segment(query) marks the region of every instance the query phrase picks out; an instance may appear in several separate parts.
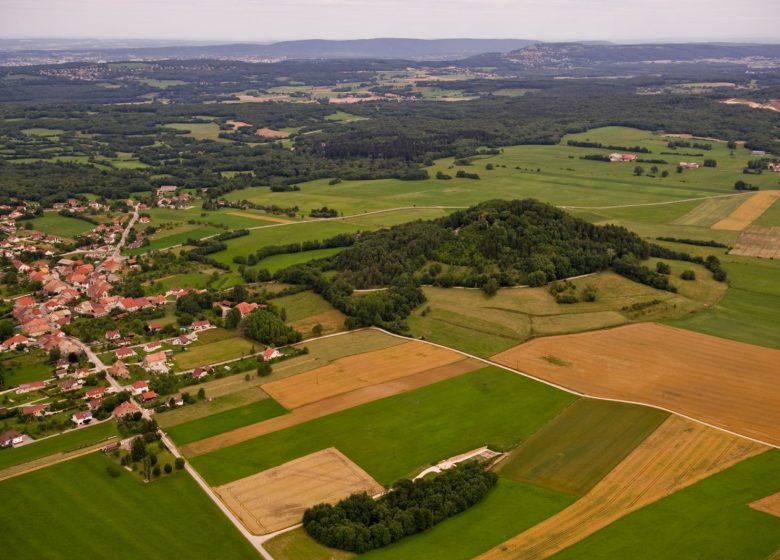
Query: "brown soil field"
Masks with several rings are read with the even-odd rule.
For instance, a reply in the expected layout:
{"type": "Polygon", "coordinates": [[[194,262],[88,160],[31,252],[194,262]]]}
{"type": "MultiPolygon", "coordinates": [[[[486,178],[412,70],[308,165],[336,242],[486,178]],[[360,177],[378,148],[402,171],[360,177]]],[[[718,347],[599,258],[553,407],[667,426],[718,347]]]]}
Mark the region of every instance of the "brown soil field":
{"type": "Polygon", "coordinates": [[[729,253],[735,255],[774,259],[780,257],[780,227],[771,227],[749,226],[741,232],[734,247],[729,253]]]}
{"type": "Polygon", "coordinates": [[[483,560],[506,559],[536,559],[547,558],[589,536],[622,517],[747,458],[765,451],[766,447],[672,415],[639,446],[581,499],[557,514],[478,557],[483,560]]]}
{"type": "Polygon", "coordinates": [[[262,389],[287,409],[294,409],[310,403],[365,387],[420,373],[427,370],[466,360],[461,354],[445,349],[415,341],[411,341],[406,343],[381,350],[342,358],[317,369],[291,377],[265,384],[262,389]]]}
{"type": "Polygon", "coordinates": [[[255,134],[258,136],[269,138],[287,138],[291,135],[288,132],[276,130],[267,127],[263,127],[258,129],[255,134]]]}
{"type": "Polygon", "coordinates": [[[234,131],[239,129],[240,128],[248,126],[252,126],[250,124],[242,121],[228,120],[224,123],[230,126],[231,126],[234,131]]]}
{"type": "Polygon", "coordinates": [[[189,444],[180,448],[181,453],[190,457],[207,453],[267,434],[373,401],[409,391],[448,379],[484,367],[485,363],[472,359],[468,359],[429,370],[424,372],[379,384],[366,387],[300,407],[287,414],[254,424],[189,444]]]}
{"type": "Polygon", "coordinates": [[[276,222],[282,224],[291,224],[294,220],[289,220],[285,218],[280,218],[277,216],[269,216],[257,214],[253,214],[250,212],[242,212],[226,212],[224,213],[229,214],[232,216],[237,216],[240,218],[250,218],[254,220],[262,220],[265,222],[276,222]]]}
{"type": "Polygon", "coordinates": [[[743,230],[770,208],[777,198],[780,198],[780,190],[769,190],[757,192],[749,197],[727,217],[711,226],[712,229],[720,230],[739,231],[743,230]]]}
{"type": "Polygon", "coordinates": [[[780,444],[780,351],[724,339],[653,323],[641,323],[607,330],[537,339],[493,356],[494,361],[553,383],[590,396],[630,401],[661,407],[773,445],[780,444]]]}
{"type": "Polygon", "coordinates": [[[225,504],[242,522],[250,532],[257,535],[271,533],[300,523],[303,512],[310,507],[323,502],[333,503],[354,493],[366,491],[370,496],[382,492],[383,488],[364,471],[335,448],[328,448],[262,472],[216,488],[217,493],[225,504]]]}
{"type": "Polygon", "coordinates": [[[751,503],[750,507],[759,511],[780,517],[780,492],[751,503]]]}

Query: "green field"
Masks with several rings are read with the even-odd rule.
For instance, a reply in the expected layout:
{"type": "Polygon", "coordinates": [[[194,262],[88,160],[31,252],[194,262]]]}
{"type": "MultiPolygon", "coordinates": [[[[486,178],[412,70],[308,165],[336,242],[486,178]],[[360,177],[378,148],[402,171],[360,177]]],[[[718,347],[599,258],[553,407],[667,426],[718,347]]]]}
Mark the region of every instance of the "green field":
{"type": "Polygon", "coordinates": [[[45,380],[52,377],[53,369],[51,364],[46,363],[47,355],[43,352],[39,350],[26,353],[3,356],[0,362],[4,379],[4,387],[9,388],[17,386],[21,384],[36,381],[45,380]]]}
{"type": "Polygon", "coordinates": [[[35,230],[48,234],[66,238],[72,238],[92,230],[95,226],[89,222],[76,218],[62,216],[55,212],[46,212],[43,216],[30,220],[29,222],[35,230]]]}
{"type": "Polygon", "coordinates": [[[62,129],[44,128],[38,127],[33,128],[21,129],[22,134],[27,136],[48,137],[57,137],[66,132],[62,129]]]}
{"type": "Polygon", "coordinates": [[[112,478],[105,473],[112,460],[96,452],[86,456],[1,482],[0,487],[4,506],[0,512],[0,523],[4,531],[3,556],[16,559],[71,558],[86,556],[100,558],[157,558],[175,553],[176,558],[258,558],[257,552],[229,522],[186,472],[178,472],[148,485],[123,470],[118,478],[112,478]]]}
{"type": "Polygon", "coordinates": [[[381,483],[388,484],[413,472],[423,466],[487,444],[500,448],[511,447],[524,440],[576,398],[570,395],[497,368],[489,367],[426,387],[366,404],[194,458],[191,462],[212,485],[217,486],[255,473],[327,447],[337,447],[381,483]]]}
{"type": "Polygon", "coordinates": [[[177,274],[157,279],[150,283],[148,291],[149,295],[163,293],[172,288],[177,287],[189,287],[199,289],[205,288],[211,278],[210,275],[202,272],[194,272],[183,274],[177,274]]]}
{"type": "Polygon", "coordinates": [[[575,495],[583,495],[617,465],[667,418],[669,414],[650,408],[611,402],[580,399],[537,432],[500,464],[500,474],[511,479],[534,484],[575,495]]]}
{"type": "Polygon", "coordinates": [[[234,332],[221,329],[214,329],[199,333],[199,339],[197,343],[186,347],[185,351],[175,354],[174,361],[179,370],[185,370],[200,366],[208,365],[232,359],[236,359],[244,355],[252,353],[252,348],[256,353],[262,349],[262,345],[245,338],[234,332]]]}
{"type": "Polygon", "coordinates": [[[256,268],[269,270],[272,274],[279,270],[298,264],[307,262],[311,260],[319,259],[328,257],[338,253],[344,248],[329,248],[286,254],[275,255],[261,260],[256,266],[256,268]]]}
{"type": "MultiPolygon", "coordinates": [[[[468,560],[525,530],[560,511],[572,502],[572,498],[554,491],[501,478],[495,488],[480,502],[468,510],[437,525],[424,533],[412,536],[390,546],[359,556],[368,560],[422,559],[429,560],[468,560]]],[[[332,554],[334,558],[355,558],[355,555],[323,547],[310,538],[301,528],[270,540],[266,548],[278,560],[325,560],[332,554]]]]}
{"type": "Polygon", "coordinates": [[[191,404],[158,414],[156,418],[158,425],[165,429],[182,424],[192,422],[198,419],[213,415],[247,405],[268,398],[267,394],[258,386],[254,385],[240,388],[234,392],[213,397],[209,389],[205,389],[207,393],[207,399],[197,401],[191,404]]]}
{"type": "Polygon", "coordinates": [[[196,140],[210,140],[222,142],[229,142],[229,140],[219,138],[220,129],[218,124],[212,122],[210,123],[169,123],[164,125],[164,128],[172,128],[178,130],[190,131],[186,136],[188,136],[196,140]]]}
{"type": "Polygon", "coordinates": [[[182,445],[196,441],[277,416],[287,412],[284,408],[271,398],[267,398],[259,401],[178,425],[168,430],[168,434],[177,444],[182,445]]]}
{"type": "Polygon", "coordinates": [[[368,118],[355,115],[340,110],[335,113],[326,116],[325,119],[326,121],[337,122],[354,122],[364,120],[368,118]]]}
{"type": "Polygon", "coordinates": [[[63,453],[72,451],[103,441],[112,436],[118,435],[116,424],[112,419],[90,427],[69,431],[62,435],[54,436],[17,448],[0,450],[0,470],[13,466],[28,462],[57,453],[63,453]]]}
{"type": "Polygon", "coordinates": [[[773,450],[747,460],[620,519],[588,538],[554,556],[555,560],[604,559],[625,558],[654,560],[660,558],[765,560],[780,548],[780,518],[749,508],[749,503],[780,491],[780,452],[773,450]]]}
{"type": "Polygon", "coordinates": [[[274,299],[273,304],[286,311],[287,321],[293,328],[298,329],[305,336],[313,336],[311,329],[318,323],[322,328],[322,334],[331,334],[338,331],[344,330],[346,317],[344,314],[334,308],[321,296],[310,291],[306,291],[292,295],[274,299]]]}
{"type": "Polygon", "coordinates": [[[775,200],[771,207],[761,215],[758,219],[753,222],[754,225],[765,226],[780,226],[780,200],[775,200]]]}
{"type": "Polygon", "coordinates": [[[208,227],[195,227],[167,235],[161,235],[160,237],[150,238],[149,244],[138,248],[127,250],[126,253],[130,255],[135,255],[145,253],[154,250],[160,250],[179,245],[185,244],[188,239],[199,239],[219,233],[220,229],[208,227]]]}

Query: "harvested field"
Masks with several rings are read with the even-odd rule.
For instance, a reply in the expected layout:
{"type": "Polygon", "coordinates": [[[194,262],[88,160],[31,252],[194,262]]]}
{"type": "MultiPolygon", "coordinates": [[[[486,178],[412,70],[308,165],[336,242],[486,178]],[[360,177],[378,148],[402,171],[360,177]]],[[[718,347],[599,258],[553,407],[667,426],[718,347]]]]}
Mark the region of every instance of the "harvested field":
{"type": "Polygon", "coordinates": [[[342,358],[320,368],[292,377],[269,383],[263,386],[264,390],[286,408],[292,409],[343,393],[397,379],[466,360],[462,355],[446,349],[415,341],[411,341],[400,345],[377,351],[342,358]]]}
{"type": "Polygon", "coordinates": [[[734,255],[755,257],[773,259],[780,258],[780,227],[771,227],[749,226],[741,232],[734,247],[729,253],[734,255]]]}
{"type": "Polygon", "coordinates": [[[252,126],[250,124],[242,121],[229,120],[225,120],[225,124],[231,126],[234,131],[239,129],[240,128],[248,126],[252,126]]]}
{"type": "Polygon", "coordinates": [[[188,456],[201,455],[267,434],[370,402],[403,393],[476,370],[485,366],[482,362],[468,358],[459,362],[428,370],[418,374],[359,389],[300,407],[288,414],[228,432],[181,447],[179,451],[188,456]]]}
{"type": "Polygon", "coordinates": [[[258,129],[255,134],[258,136],[269,138],[287,138],[291,135],[287,132],[273,129],[267,127],[263,127],[258,129]]]}
{"type": "Polygon", "coordinates": [[[780,198],[780,190],[759,191],[748,198],[728,216],[711,226],[713,229],[720,230],[741,231],[762,215],[766,210],[770,208],[777,198],[780,198]]]}
{"type": "Polygon", "coordinates": [[[714,224],[726,218],[744,202],[749,195],[742,194],[725,197],[714,198],[706,200],[684,215],[674,220],[671,224],[689,226],[710,227],[714,224]]]}
{"type": "Polygon", "coordinates": [[[778,380],[780,351],[724,339],[653,323],[643,323],[602,331],[537,339],[494,356],[496,362],[590,396],[626,400],[662,407],[774,445],[780,445],[780,384],[778,380]]]}
{"type": "Polygon", "coordinates": [[[266,534],[292,526],[300,522],[302,514],[307,508],[323,502],[335,502],[351,494],[366,491],[370,496],[382,492],[383,488],[364,471],[335,448],[328,448],[265,471],[216,488],[217,493],[223,501],[253,534],[266,534]]]}
{"type": "Polygon", "coordinates": [[[237,211],[228,211],[230,212],[225,212],[226,214],[238,217],[248,218],[263,221],[288,224],[294,221],[289,219],[278,217],[279,216],[263,215],[249,212],[237,211]]]}
{"type": "Polygon", "coordinates": [[[652,434],[587,494],[565,510],[483,554],[479,559],[520,558],[525,560],[546,558],[578,542],[624,516],[741,461],[765,451],[766,447],[672,415],[652,434]]]}
{"type": "Polygon", "coordinates": [[[750,507],[759,511],[773,515],[780,518],[780,493],[777,493],[751,503],[750,507]]]}
{"type": "Polygon", "coordinates": [[[539,485],[558,491],[576,495],[584,495],[624,459],[668,418],[668,413],[647,407],[587,399],[579,399],[558,416],[545,425],[498,465],[498,470],[502,476],[521,482],[539,485]]]}

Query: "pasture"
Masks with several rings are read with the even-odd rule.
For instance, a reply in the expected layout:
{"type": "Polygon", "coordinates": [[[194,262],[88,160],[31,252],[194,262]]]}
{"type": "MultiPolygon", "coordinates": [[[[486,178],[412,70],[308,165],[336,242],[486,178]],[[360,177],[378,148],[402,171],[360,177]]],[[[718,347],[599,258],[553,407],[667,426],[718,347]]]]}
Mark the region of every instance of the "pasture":
{"type": "Polygon", "coordinates": [[[336,449],[329,448],[294,460],[279,466],[216,488],[221,499],[253,534],[266,534],[286,528],[299,523],[305,509],[321,503],[334,503],[354,493],[367,492],[370,496],[382,492],[383,488],[366,473],[336,449]]]}
{"type": "Polygon", "coordinates": [[[425,387],[359,406],[193,458],[192,463],[211,485],[222,485],[324,448],[336,447],[383,485],[417,471],[423,466],[486,444],[501,448],[511,447],[524,440],[574,400],[573,396],[499,369],[488,367],[425,387]]]}
{"type": "Polygon", "coordinates": [[[186,472],[179,472],[148,484],[143,484],[132,474],[122,470],[117,478],[110,477],[105,470],[113,461],[98,452],[1,482],[0,489],[5,506],[0,511],[0,522],[6,535],[15,536],[4,540],[4,556],[17,559],[72,558],[84,555],[125,559],[159,556],[161,550],[175,550],[178,558],[193,558],[212,557],[242,559],[259,557],[256,551],[230,523],[186,472]],[[85,531],[85,519],[90,521],[85,531]]]}
{"type": "Polygon", "coordinates": [[[630,453],[668,417],[667,413],[644,407],[604,401],[580,399],[543,427],[498,465],[501,476],[575,495],[584,495],[630,453]]]}
{"type": "Polygon", "coordinates": [[[335,309],[325,300],[321,296],[310,291],[305,291],[292,295],[272,299],[273,304],[279,308],[284,309],[287,315],[287,321],[289,325],[302,333],[306,337],[313,336],[312,329],[319,324],[322,328],[322,334],[330,334],[343,330],[346,317],[343,313],[335,309]]]}
{"type": "Polygon", "coordinates": [[[662,407],[771,444],[780,444],[780,411],[776,405],[780,400],[780,388],[776,381],[777,365],[780,361],[780,351],[714,337],[652,323],[619,327],[609,330],[537,339],[494,356],[495,361],[546,380],[592,396],[621,399],[662,407]]]}
{"type": "Polygon", "coordinates": [[[217,435],[237,428],[284,414],[287,410],[272,399],[266,398],[254,402],[179,424],[167,430],[168,435],[179,445],[185,444],[217,435]]]}
{"type": "Polygon", "coordinates": [[[608,526],[557,555],[560,560],[630,558],[648,560],[667,557],[690,558],[736,558],[748,560],[764,560],[772,557],[780,547],[780,519],[747,506],[751,502],[780,490],[780,452],[772,450],[744,461],[612,523],[608,526]]]}
{"type": "Polygon", "coordinates": [[[584,496],[567,508],[480,556],[480,560],[505,559],[547,558],[593,534],[629,513],[640,509],[746,459],[766,451],[766,447],[672,415],[655,431],[584,496]]]}
{"type": "Polygon", "coordinates": [[[55,212],[45,212],[43,216],[28,221],[34,230],[42,232],[48,235],[52,235],[65,238],[72,238],[92,230],[96,226],[86,221],[72,217],[68,217],[62,216],[55,212]]]}
{"type": "Polygon", "coordinates": [[[175,354],[174,362],[179,370],[187,370],[195,367],[207,365],[238,358],[262,350],[262,345],[241,336],[237,333],[220,329],[214,329],[199,333],[199,341],[186,347],[184,351],[175,354]]]}
{"type": "MultiPolygon", "coordinates": [[[[26,353],[18,353],[14,352],[5,354],[0,357],[0,366],[2,370],[4,382],[4,388],[8,388],[15,387],[23,383],[45,380],[52,377],[53,368],[50,364],[46,363],[47,355],[42,351],[38,350],[34,350],[26,353]]],[[[14,400],[14,394],[9,397],[14,400]]]]}

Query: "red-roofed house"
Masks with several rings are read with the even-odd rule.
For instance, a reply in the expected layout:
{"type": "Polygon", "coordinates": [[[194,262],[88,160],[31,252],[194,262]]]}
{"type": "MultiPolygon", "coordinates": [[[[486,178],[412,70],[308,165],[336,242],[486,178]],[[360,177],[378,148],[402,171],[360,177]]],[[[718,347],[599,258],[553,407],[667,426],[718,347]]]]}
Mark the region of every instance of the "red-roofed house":
{"type": "Polygon", "coordinates": [[[137,353],[132,348],[124,347],[116,350],[115,353],[116,357],[121,360],[127,358],[137,356],[137,353]]]}
{"type": "Polygon", "coordinates": [[[130,385],[130,390],[131,394],[135,395],[139,395],[149,390],[148,383],[149,382],[140,380],[136,381],[130,385]]]}
{"type": "Polygon", "coordinates": [[[109,367],[108,372],[110,375],[116,378],[122,378],[126,379],[130,377],[129,371],[126,365],[120,359],[113,364],[109,367]]]}
{"type": "Polygon", "coordinates": [[[47,405],[43,404],[37,404],[35,405],[31,405],[23,406],[21,411],[23,415],[27,415],[37,417],[42,417],[45,413],[47,405]]]}
{"type": "Polygon", "coordinates": [[[193,379],[199,380],[208,375],[209,371],[205,368],[197,367],[199,368],[195,368],[192,372],[191,375],[193,379]]]}
{"type": "Polygon", "coordinates": [[[13,350],[17,349],[19,345],[27,345],[30,343],[30,339],[20,334],[17,334],[4,341],[0,345],[0,350],[13,350]]]}
{"type": "Polygon", "coordinates": [[[88,424],[92,419],[92,412],[88,410],[84,411],[80,411],[75,413],[71,416],[71,421],[77,425],[81,425],[88,424]]]}
{"type": "Polygon", "coordinates": [[[258,308],[258,304],[254,303],[241,302],[234,307],[239,310],[242,318],[243,318],[258,308]]]}
{"type": "Polygon", "coordinates": [[[103,397],[108,390],[106,387],[98,387],[87,390],[84,397],[87,400],[89,400],[103,397]]]}
{"type": "Polygon", "coordinates": [[[142,401],[147,402],[153,400],[157,398],[157,394],[153,391],[150,390],[145,392],[141,395],[142,401]]]}
{"type": "Polygon", "coordinates": [[[143,346],[143,350],[146,352],[152,352],[157,350],[161,348],[162,344],[160,341],[150,341],[143,346]]]}
{"type": "Polygon", "coordinates": [[[167,362],[167,357],[165,352],[157,352],[155,353],[146,355],[143,360],[142,366],[145,370],[150,372],[167,373],[169,369],[167,362]]]}
{"type": "Polygon", "coordinates": [[[119,330],[110,330],[112,331],[107,331],[105,334],[105,338],[108,340],[117,340],[121,338],[121,334],[119,330]]]}
{"type": "Polygon", "coordinates": [[[282,356],[282,353],[275,348],[269,347],[262,354],[263,360],[268,361],[278,357],[282,356]]]}
{"type": "Polygon", "coordinates": [[[136,412],[140,412],[140,408],[136,404],[131,401],[126,401],[116,407],[113,411],[113,416],[116,418],[120,418],[128,415],[132,415],[136,413],[136,412]]]}
{"type": "Polygon", "coordinates": [[[88,401],[87,405],[89,409],[93,411],[97,409],[102,405],[103,399],[101,398],[96,398],[88,401]]]}
{"type": "Polygon", "coordinates": [[[209,321],[207,320],[198,320],[200,321],[195,321],[192,325],[192,330],[197,331],[209,329],[212,327],[209,321]]]}
{"type": "Polygon", "coordinates": [[[12,447],[19,444],[23,442],[24,438],[23,434],[15,430],[9,430],[0,434],[0,447],[12,447]]]}
{"type": "Polygon", "coordinates": [[[32,391],[45,389],[46,385],[45,381],[38,381],[34,382],[20,384],[16,391],[16,394],[22,394],[27,393],[32,391]]]}
{"type": "Polygon", "coordinates": [[[193,333],[190,335],[182,335],[171,340],[171,344],[176,345],[185,346],[191,344],[195,340],[197,340],[197,336],[193,333]]]}

